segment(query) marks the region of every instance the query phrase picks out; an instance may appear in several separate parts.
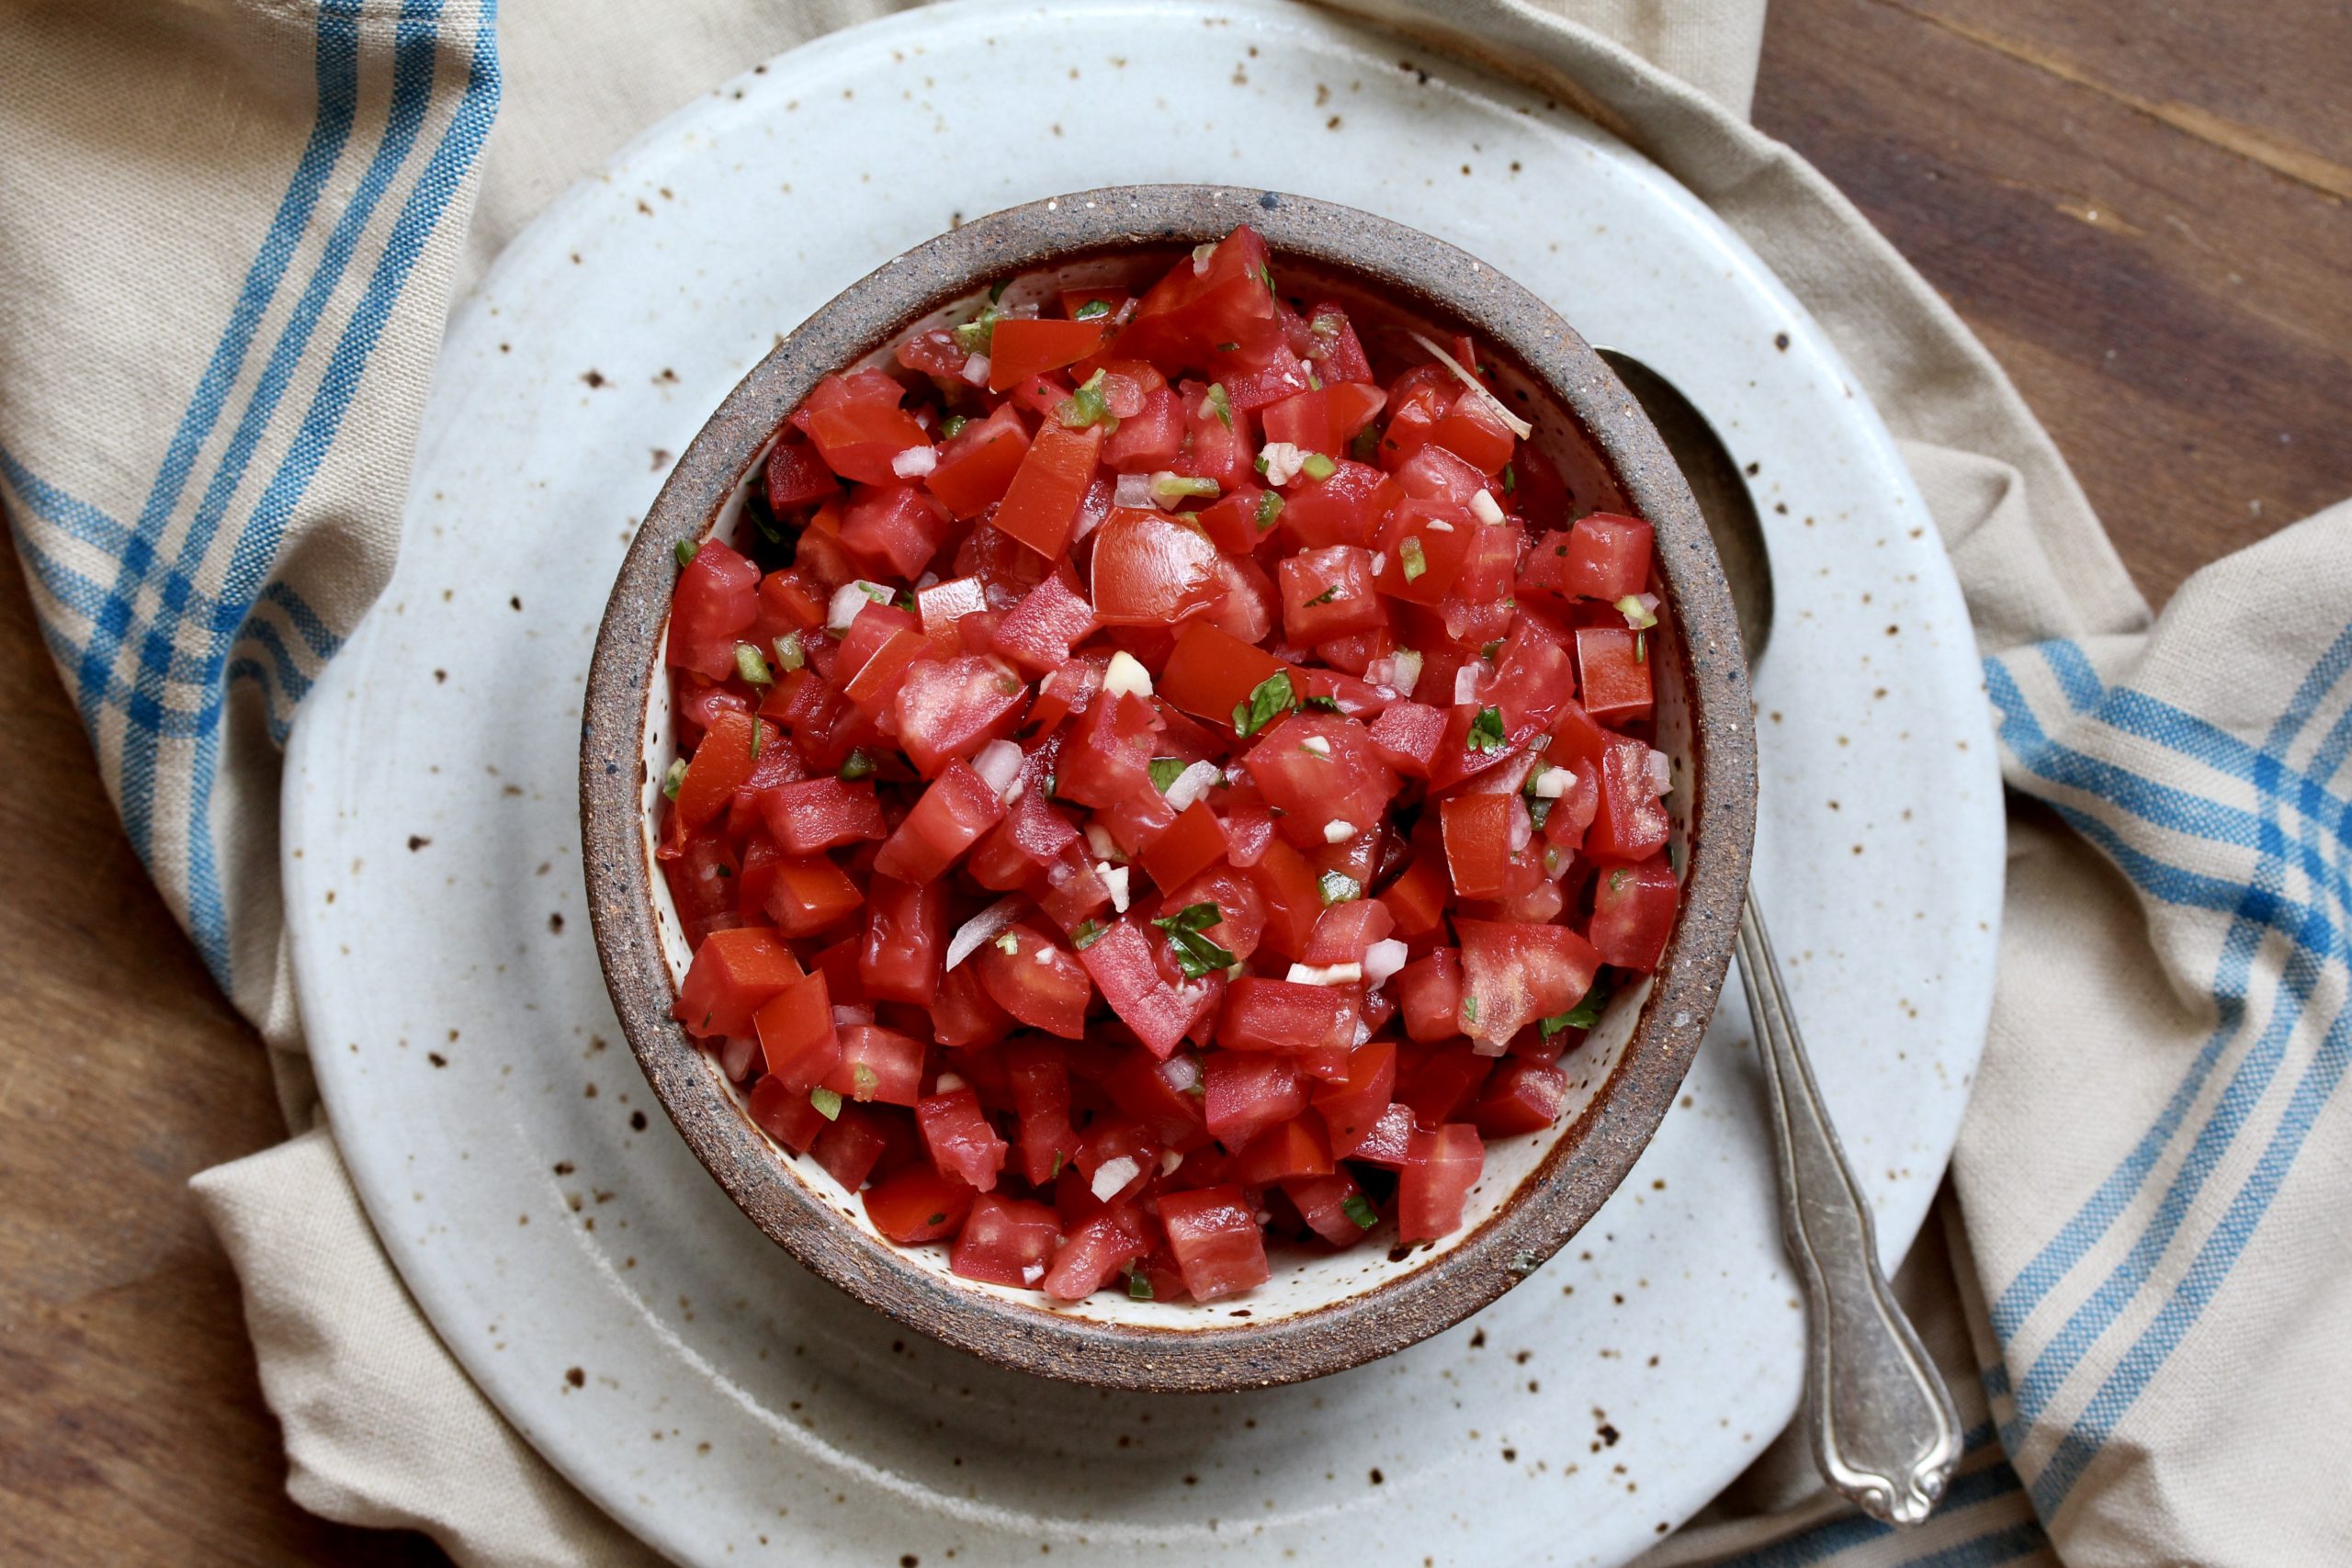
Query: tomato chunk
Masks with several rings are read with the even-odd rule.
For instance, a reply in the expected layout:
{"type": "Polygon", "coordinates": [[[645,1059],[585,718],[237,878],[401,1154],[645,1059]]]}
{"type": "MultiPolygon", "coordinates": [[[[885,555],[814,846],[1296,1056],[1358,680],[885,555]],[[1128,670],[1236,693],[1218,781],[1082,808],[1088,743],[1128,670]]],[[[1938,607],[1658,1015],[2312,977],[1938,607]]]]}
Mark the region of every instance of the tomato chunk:
{"type": "Polygon", "coordinates": [[[1161,1218],[1189,1292],[1196,1301],[1211,1302],[1265,1282],[1271,1276],[1253,1206],[1245,1203],[1238,1187],[1212,1187],[1166,1195],[1160,1201],[1161,1218]]]}

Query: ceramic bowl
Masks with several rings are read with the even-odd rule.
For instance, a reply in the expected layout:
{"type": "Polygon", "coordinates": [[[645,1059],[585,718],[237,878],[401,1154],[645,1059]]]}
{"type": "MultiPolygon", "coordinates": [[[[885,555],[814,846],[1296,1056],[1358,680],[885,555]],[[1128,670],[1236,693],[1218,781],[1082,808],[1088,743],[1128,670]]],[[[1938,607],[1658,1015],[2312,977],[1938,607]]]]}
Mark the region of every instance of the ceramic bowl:
{"type": "Polygon", "coordinates": [[[1625,1177],[1674,1099],[1710,1018],[1730,956],[1754,832],[1755,762],[1749,694],[1730,598],[1708,535],[1684,482],[1634,401],[1584,341],[1544,302],[1453,245],[1363,211],[1282,193],[1196,185],[1092,190],[1015,208],[963,224],[863,277],[792,332],[729,394],[674,466],[628,553],[608,604],[589,671],[581,772],[585,868],[600,963],[623,1029],[648,1079],[694,1152],[752,1222],[819,1275],[894,1320],[1008,1368],[1099,1386],[1153,1391],[1224,1391],[1316,1378],[1394,1351],[1449,1326],[1511,1288],[1575,1235],[1625,1177]],[[1673,760],[1672,807],[1684,878],[1682,914],[1655,976],[1617,995],[1588,1041],[1562,1060],[1571,1087],[1555,1128],[1493,1143],[1457,1232],[1408,1250],[1382,1238],[1330,1257],[1273,1249],[1274,1278],[1253,1292],[1211,1304],[1136,1302],[1111,1291],[1073,1304],[949,1274],[944,1247],[899,1248],[875,1233],[856,1195],[758,1131],[711,1054],[670,1018],[691,953],[653,858],[656,790],[675,751],[662,650],[678,542],[734,536],[745,491],[782,420],[826,373],[877,360],[907,330],[974,308],[996,281],[1020,289],[1154,277],[1176,257],[1246,221],[1267,240],[1286,294],[1374,298],[1438,331],[1468,331],[1586,510],[1630,511],[1656,527],[1662,626],[1654,638],[1658,744],[1673,760]]]}

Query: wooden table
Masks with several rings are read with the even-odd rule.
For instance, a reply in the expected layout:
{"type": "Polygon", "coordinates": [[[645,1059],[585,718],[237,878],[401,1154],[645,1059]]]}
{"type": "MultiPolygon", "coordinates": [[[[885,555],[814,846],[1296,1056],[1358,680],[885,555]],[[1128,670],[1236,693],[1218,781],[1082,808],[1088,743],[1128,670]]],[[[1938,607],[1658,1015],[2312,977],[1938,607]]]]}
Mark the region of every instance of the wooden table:
{"type": "MultiPolygon", "coordinates": [[[[2352,13],[2330,0],[2284,0],[2249,12],[2131,0],[1773,0],[1755,117],[1840,185],[1980,332],[2055,434],[2142,587],[2157,601],[2204,563],[2352,491],[2352,13]]],[[[1,693],[0,938],[15,998],[0,1033],[0,1559],[14,1562],[424,1562],[443,1560],[426,1540],[326,1526],[286,1501],[277,1428],[259,1396],[233,1277],[184,1191],[189,1175],[285,1135],[258,1043],[220,998],[131,856],[40,641],[12,556],[0,592],[0,667],[20,672],[1,693]]]]}

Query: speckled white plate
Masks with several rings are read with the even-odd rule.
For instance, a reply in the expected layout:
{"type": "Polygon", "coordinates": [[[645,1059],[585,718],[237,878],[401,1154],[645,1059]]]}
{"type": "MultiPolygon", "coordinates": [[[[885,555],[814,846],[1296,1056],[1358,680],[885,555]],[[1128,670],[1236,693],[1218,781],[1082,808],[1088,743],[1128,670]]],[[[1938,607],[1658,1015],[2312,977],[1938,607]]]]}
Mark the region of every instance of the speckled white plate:
{"type": "Polygon", "coordinates": [[[1101,0],[1053,7],[967,3],[841,32],[723,86],[654,129],[531,226],[455,317],[424,428],[397,576],[303,709],[288,776],[287,883],[302,1009],[335,1133],[383,1242],[445,1341],[541,1452],[626,1525],[682,1563],[1092,1562],[1622,1562],[1702,1505],[1786,1422],[1799,1393],[1802,1318],[1781,1248],[1746,1019],[1730,1001],[1655,1145],[1576,1245],[1474,1321],[1388,1360],[1317,1382],[1241,1397],[1119,1398],[1007,1374],[895,1329],[805,1273],[735,1210],[672,1131],[628,1054],[605,998],[582,903],[574,786],[580,691],[594,628],[624,547],[673,454],[775,338],[860,274],[967,214],[1106,183],[1204,179],[1306,192],[1379,211],[1462,245],[1546,296],[1590,338],[1633,350],[1687,388],[1757,472],[1777,564],[1781,621],[1759,689],[1764,789],[1756,865],[1828,1095],[1895,1258],[1917,1232],[1951,1150],[1989,1010],[2001,858],[1997,780],[1975,653],[1951,570],[1884,431],[1811,321],[1739,243],[1669,179],[1621,145],[1525,91],[1300,7],[1101,0]]]}

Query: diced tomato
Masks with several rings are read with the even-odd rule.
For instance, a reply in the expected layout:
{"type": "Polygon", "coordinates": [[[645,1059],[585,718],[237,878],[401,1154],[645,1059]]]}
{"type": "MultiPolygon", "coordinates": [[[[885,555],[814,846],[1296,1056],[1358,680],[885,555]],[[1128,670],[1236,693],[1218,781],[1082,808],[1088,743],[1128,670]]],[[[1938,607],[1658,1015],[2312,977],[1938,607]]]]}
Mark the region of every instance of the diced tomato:
{"type": "Polygon", "coordinates": [[[1262,1284],[1271,1277],[1254,1205],[1245,1202],[1238,1187],[1215,1187],[1165,1195],[1160,1200],[1160,1216],[1188,1290],[1195,1301],[1209,1302],[1262,1284]]]}
{"type": "Polygon", "coordinates": [[[1042,1285],[1046,1295],[1066,1302],[1081,1300],[1103,1286],[1148,1251],[1145,1243],[1105,1213],[1085,1221],[1069,1233],[1056,1253],[1042,1285]]]}
{"type": "Polygon", "coordinates": [[[1371,944],[1386,939],[1394,928],[1394,918],[1386,907],[1378,901],[1356,898],[1326,908],[1317,920],[1299,962],[1315,966],[1363,962],[1371,944]]]}
{"type": "Polygon", "coordinates": [[[1602,722],[1614,725],[1649,717],[1653,704],[1652,673],[1646,659],[1646,634],[1622,627],[1586,627],[1575,633],[1579,686],[1583,709],[1602,722]]]}
{"type": "Polygon", "coordinates": [[[761,806],[769,829],[786,850],[795,855],[813,855],[838,845],[884,838],[886,829],[878,799],[870,782],[849,783],[835,777],[817,777],[782,785],[763,794],[761,806]]]}
{"type": "Polygon", "coordinates": [[[1342,545],[1302,552],[1282,562],[1279,568],[1284,632],[1291,642],[1312,646],[1386,625],[1386,613],[1374,591],[1370,552],[1357,547],[1342,545]]]}
{"type": "Polygon", "coordinates": [[[786,856],[775,863],[763,908],[777,929],[787,936],[807,936],[820,932],[857,908],[865,897],[857,886],[835,862],[823,855],[786,856]]]}
{"type": "Polygon", "coordinates": [[[1188,883],[1226,856],[1227,845],[1224,829],[1205,801],[1196,800],[1177,815],[1173,822],[1144,846],[1139,859],[1145,871],[1162,891],[1171,892],[1188,883]]]}
{"type": "Polygon", "coordinates": [[[1394,1041],[1375,1039],[1354,1050],[1347,1060],[1347,1077],[1317,1085],[1312,1092],[1313,1104],[1327,1127],[1331,1149],[1336,1157],[1350,1157],[1368,1136],[1391,1103],[1396,1079],[1398,1052],[1394,1041]]]}
{"type": "MultiPolygon", "coordinates": [[[[893,460],[900,451],[929,445],[928,435],[911,415],[897,405],[896,384],[876,377],[891,389],[891,393],[848,398],[820,408],[816,393],[810,397],[807,434],[828,467],[842,477],[860,483],[885,484],[896,479],[893,460]]],[[[830,377],[827,383],[842,383],[843,378],[830,377]]]]}
{"type": "Polygon", "coordinates": [[[1191,1025],[1195,1010],[1192,1002],[1180,996],[1161,975],[1147,940],[1134,920],[1118,919],[1101,931],[1077,955],[1084,970],[1112,1009],[1155,1056],[1163,1060],[1171,1055],[1191,1025]]]}
{"type": "Polygon", "coordinates": [[[757,617],[760,573],[754,563],[716,539],[704,539],[681,572],[673,594],[667,646],[667,662],[721,681],[736,671],[735,646],[757,617]]]}
{"type": "Polygon", "coordinates": [[[1045,372],[1061,369],[1094,354],[1102,347],[1110,319],[1102,317],[1082,321],[1045,318],[1013,318],[998,321],[990,331],[989,384],[991,391],[1002,391],[1045,372]]]}
{"type": "Polygon", "coordinates": [[[1501,1043],[1526,1025],[1572,1009],[1589,989],[1600,961],[1589,942],[1565,925],[1500,922],[1456,919],[1455,925],[1462,945],[1464,978],[1460,1017],[1463,1031],[1476,1040],[1501,1043]]]}
{"type": "Polygon", "coordinates": [[[1401,494],[1395,483],[1378,469],[1350,459],[1340,459],[1328,479],[1296,480],[1284,492],[1280,522],[1285,535],[1307,547],[1337,546],[1371,547],[1379,536],[1401,494]]]}
{"type": "Polygon", "coordinates": [[[904,1246],[952,1236],[964,1224],[977,1195],[967,1183],[924,1162],[916,1162],[876,1183],[864,1191],[863,1201],[869,1221],[885,1238],[904,1246]]]}
{"type": "Polygon", "coordinates": [[[1567,534],[1561,584],[1566,593],[1611,602],[1645,592],[1649,579],[1655,545],[1651,525],[1632,517],[1596,513],[1576,521],[1567,534]]]}
{"type": "Polygon", "coordinates": [[[1308,1106],[1309,1084],[1287,1056],[1276,1054],[1220,1051],[1208,1054],[1203,1068],[1205,1089],[1204,1111],[1208,1132],[1229,1149],[1241,1148],[1262,1129],[1295,1116],[1308,1106]]]}
{"type": "Polygon", "coordinates": [[[1094,632],[1098,624],[1094,609],[1058,575],[1046,577],[997,624],[991,639],[994,649],[1034,675],[1042,675],[1059,669],[1069,662],[1072,647],[1094,632]]]}
{"type": "Polygon", "coordinates": [[[1166,626],[1209,605],[1217,597],[1216,548],[1203,533],[1164,512],[1116,507],[1094,535],[1091,581],[1093,615],[1102,625],[1166,626]]]}
{"type": "Polygon", "coordinates": [[[930,882],[944,874],[971,844],[1004,817],[1004,807],[996,791],[960,760],[950,761],[876,854],[873,868],[878,875],[911,882],[930,882]]]}
{"type": "Polygon", "coordinates": [[[1308,1226],[1323,1240],[1341,1248],[1357,1244],[1378,1224],[1377,1213],[1353,1178],[1342,1171],[1332,1175],[1291,1179],[1280,1185],[1308,1226]]]}
{"type": "Polygon", "coordinates": [[[1672,928],[1679,895],[1674,869],[1662,852],[1631,866],[1611,866],[1601,871],[1594,883],[1594,909],[1589,937],[1603,963],[1646,973],[1656,968],[1672,928]]]}
{"type": "Polygon", "coordinates": [[[868,570],[890,572],[909,580],[921,573],[943,541],[948,526],[946,509],[930,495],[908,483],[896,482],[859,487],[844,513],[841,536],[842,544],[868,570]]]}
{"type": "Polygon", "coordinates": [[[933,470],[922,479],[926,487],[958,520],[972,518],[1001,500],[1030,449],[1030,436],[1016,409],[1007,403],[993,411],[987,418],[970,423],[942,446],[933,470]]]}
{"type": "Polygon", "coordinates": [[[1398,1181],[1397,1199],[1399,1236],[1406,1242],[1437,1239],[1460,1226],[1464,1201],[1483,1172],[1483,1144],[1476,1126],[1455,1123],[1412,1134],[1398,1181]]]}
{"type": "Polygon", "coordinates": [[[1510,840],[1516,807],[1520,827],[1526,827],[1525,807],[1513,795],[1474,794],[1443,800],[1441,807],[1443,840],[1448,867],[1457,897],[1487,901],[1502,896],[1512,854],[1510,840]]]}
{"type": "Polygon", "coordinates": [[[1182,711],[1215,724],[1230,725],[1236,705],[1246,705],[1254,688],[1286,667],[1261,649],[1196,620],[1186,625],[1180,632],[1155,687],[1159,694],[1182,711]]]}
{"type": "Polygon", "coordinates": [[[1119,353],[1133,357],[1204,368],[1258,362],[1282,344],[1282,327],[1276,314],[1270,258],[1262,238],[1245,226],[1217,243],[1205,261],[1179,265],[1145,294],[1120,338],[1119,353]]]}
{"type": "Polygon", "coordinates": [[[1610,735],[1600,754],[1598,771],[1599,799],[1585,848],[1596,858],[1624,863],[1643,860],[1663,849],[1670,831],[1670,818],[1649,776],[1649,746],[1634,738],[1610,735]]]}
{"type": "Polygon", "coordinates": [[[1346,453],[1351,439],[1377,415],[1385,401],[1385,393],[1367,384],[1342,381],[1294,396],[1265,408],[1261,418],[1266,442],[1287,442],[1307,451],[1335,457],[1346,453]]]}
{"type": "Polygon", "coordinates": [[[898,1032],[871,1025],[854,1024],[839,1030],[841,1057],[821,1082],[845,1099],[863,1103],[876,1102],[911,1107],[919,1100],[925,1048],[922,1042],[898,1032]]]}
{"type": "Polygon", "coordinates": [[[1351,321],[1341,307],[1327,302],[1315,305],[1306,313],[1309,344],[1304,351],[1327,385],[1338,382],[1369,382],[1372,378],[1372,369],[1351,321]]]}
{"type": "Polygon", "coordinates": [[[960,1049],[990,1043],[1003,1039],[1012,1032],[1015,1021],[989,996],[973,964],[967,963],[945,972],[937,997],[930,1008],[934,1040],[943,1046],[960,1049]]]}
{"type": "Polygon", "coordinates": [[[774,730],[751,715],[729,710],[715,716],[690,761],[675,799],[676,815],[688,828],[701,827],[729,807],[736,791],[746,784],[757,761],[756,749],[773,743],[774,730]]]}
{"type": "Polygon", "coordinates": [[[771,1076],[753,1086],[746,1108],[752,1120],[767,1135],[796,1153],[806,1153],[829,1123],[824,1116],[812,1105],[806,1091],[793,1089],[771,1076]]]}
{"type": "Polygon", "coordinates": [[[872,1174],[889,1145],[888,1132],[890,1125],[882,1113],[846,1102],[839,1107],[831,1125],[820,1131],[809,1152],[821,1167],[848,1191],[857,1192],[872,1174]]]}
{"type": "Polygon", "coordinates": [[[953,888],[941,881],[902,881],[880,871],[879,856],[867,897],[871,908],[858,957],[859,977],[867,995],[872,998],[929,1007],[940,990],[953,888]]]}
{"type": "Polygon", "coordinates": [[[1286,1179],[1332,1174],[1336,1168],[1329,1137],[1319,1116],[1311,1109],[1300,1116],[1261,1132],[1238,1156],[1237,1168],[1242,1179],[1254,1187],[1267,1187],[1286,1179]]]}
{"type": "Polygon", "coordinates": [[[1481,1134],[1489,1138],[1539,1132],[1555,1123],[1567,1087],[1566,1075],[1550,1065],[1511,1057],[1496,1068],[1476,1105],[1473,1119],[1481,1134]]]}
{"type": "Polygon", "coordinates": [[[1356,987],[1315,985],[1252,976],[1231,982],[1218,1028],[1218,1043],[1235,1051],[1295,1054],[1328,1046],[1353,1047],[1362,994],[1356,987]]]}
{"type": "Polygon", "coordinates": [[[672,1013],[695,1036],[705,1038],[750,1033],[752,1015],[762,1004],[799,979],[803,973],[788,949],[770,931],[755,928],[714,931],[700,942],[672,1013]]]}
{"type": "Polygon", "coordinates": [[[949,1270],[963,1277],[1015,1287],[1037,1288],[1044,1280],[1048,1264],[1061,1241],[1059,1215],[1049,1206],[989,1192],[976,1199],[950,1252],[949,1270]]]}
{"type": "Polygon", "coordinates": [[[978,965],[980,981],[991,998],[1021,1022],[1069,1040],[1084,1035],[1085,1010],[1094,988],[1077,954],[1027,924],[1019,924],[984,943],[970,962],[978,965]]]}
{"type": "Polygon", "coordinates": [[[978,1098],[969,1087],[961,1087],[921,1098],[914,1105],[916,1122],[933,1163],[943,1171],[955,1174],[982,1194],[991,1191],[1007,1156],[1008,1145],[995,1134],[982,1112],[978,1098]]]}
{"type": "Polygon", "coordinates": [[[1015,675],[987,659],[969,655],[943,662],[922,660],[910,666],[895,701],[899,741],[907,757],[925,778],[937,778],[951,761],[968,760],[987,740],[999,738],[1017,721],[1028,690],[1015,675]]]}
{"type": "Polygon", "coordinates": [[[1245,756],[1243,764],[1269,803],[1282,811],[1276,829],[1300,847],[1330,842],[1334,823],[1346,824],[1350,835],[1381,820],[1399,782],[1381,758],[1363,726],[1341,715],[1305,711],[1272,728],[1245,756]]]}
{"type": "Polygon", "coordinates": [[[760,1043],[764,1069],[769,1075],[790,1087],[804,1090],[820,1084],[841,1062],[840,1043],[827,977],[819,971],[791,984],[762,1004],[751,1022],[760,1043]]]}
{"type": "Polygon", "coordinates": [[[992,518],[993,527],[1023,544],[1048,561],[1057,561],[1067,547],[1072,526],[1091,478],[1103,437],[1099,424],[1073,431],[1050,419],[1039,431],[1009,483],[992,518]]]}
{"type": "Polygon", "coordinates": [[[831,497],[838,492],[838,479],[807,442],[797,439],[779,438],[771,449],[764,467],[765,499],[772,509],[780,512],[831,497]]]}

